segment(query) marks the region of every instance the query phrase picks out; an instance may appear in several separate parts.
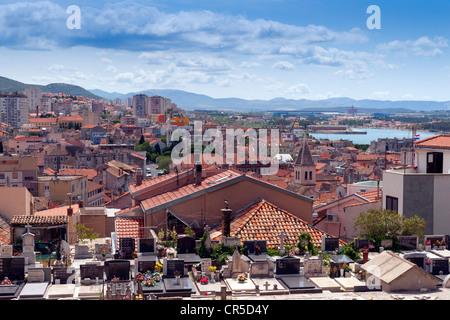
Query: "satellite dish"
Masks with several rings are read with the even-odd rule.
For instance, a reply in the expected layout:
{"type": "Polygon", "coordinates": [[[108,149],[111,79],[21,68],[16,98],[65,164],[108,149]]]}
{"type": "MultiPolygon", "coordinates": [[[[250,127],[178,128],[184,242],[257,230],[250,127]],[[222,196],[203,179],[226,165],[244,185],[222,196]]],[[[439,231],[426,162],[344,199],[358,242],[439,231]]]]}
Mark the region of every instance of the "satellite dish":
{"type": "Polygon", "coordinates": [[[346,188],[343,186],[338,186],[336,189],[336,193],[340,199],[341,198],[342,198],[346,196],[346,192],[347,192],[346,188]]]}

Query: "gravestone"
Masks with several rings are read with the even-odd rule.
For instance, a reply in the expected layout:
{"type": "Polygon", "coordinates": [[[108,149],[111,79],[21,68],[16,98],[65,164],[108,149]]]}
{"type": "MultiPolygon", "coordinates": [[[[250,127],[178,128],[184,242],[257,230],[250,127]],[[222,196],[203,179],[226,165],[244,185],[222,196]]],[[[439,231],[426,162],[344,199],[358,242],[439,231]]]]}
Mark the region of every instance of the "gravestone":
{"type": "Polygon", "coordinates": [[[425,252],[412,252],[408,253],[405,253],[403,257],[405,259],[415,264],[420,267],[420,268],[425,269],[425,261],[427,257],[427,253],[425,252]]]}
{"type": "Polygon", "coordinates": [[[430,272],[431,274],[436,275],[445,275],[449,274],[449,263],[448,259],[431,259],[430,272]]]}
{"type": "Polygon", "coordinates": [[[177,252],[178,254],[191,253],[195,253],[195,249],[196,245],[195,238],[190,237],[186,236],[187,237],[182,237],[177,239],[177,252]]]}
{"type": "Polygon", "coordinates": [[[34,250],[35,246],[34,240],[35,236],[35,235],[29,232],[28,232],[22,235],[22,256],[26,257],[28,262],[28,264],[34,264],[36,260],[35,261],[35,257],[36,255],[34,250]]]}
{"type": "Polygon", "coordinates": [[[13,256],[13,246],[11,245],[0,245],[0,257],[4,257],[13,256]]]}
{"type": "Polygon", "coordinates": [[[222,244],[227,247],[231,247],[232,246],[237,247],[241,245],[241,239],[236,237],[226,237],[222,236],[221,241],[222,244]]]}
{"type": "Polygon", "coordinates": [[[250,262],[243,259],[237,249],[236,249],[233,254],[233,255],[230,260],[227,261],[227,265],[222,267],[223,273],[223,277],[226,278],[233,278],[237,276],[238,274],[242,273],[246,273],[248,274],[250,266],[250,262]]]}
{"type": "Polygon", "coordinates": [[[110,258],[112,258],[112,250],[110,245],[108,244],[95,244],[95,255],[97,259],[110,258]]]}
{"type": "Polygon", "coordinates": [[[32,283],[33,282],[44,282],[45,280],[45,274],[43,269],[39,268],[30,268],[28,271],[28,282],[32,283]]]}
{"type": "Polygon", "coordinates": [[[153,238],[139,238],[138,241],[138,253],[142,254],[143,255],[151,255],[156,254],[155,246],[156,244],[156,240],[153,238]]]}
{"type": "MultiPolygon", "coordinates": [[[[350,263],[354,263],[355,262],[345,255],[332,255],[330,261],[330,272],[329,277],[334,278],[341,277],[341,272],[340,270],[344,269],[344,265],[349,266],[350,263]]],[[[346,271],[343,272],[343,277],[345,277],[346,271]]]]}
{"type": "Polygon", "coordinates": [[[190,294],[195,292],[193,284],[189,276],[186,274],[184,266],[185,264],[184,260],[178,259],[164,259],[163,268],[163,280],[166,293],[185,293],[190,294]],[[181,272],[180,277],[176,278],[175,271],[181,272]]]}
{"type": "Polygon", "coordinates": [[[270,278],[274,277],[274,275],[275,263],[271,260],[273,259],[266,259],[265,261],[263,260],[255,261],[250,264],[250,278],[270,278]]]}
{"type": "Polygon", "coordinates": [[[276,270],[275,268],[276,275],[281,275],[300,274],[300,259],[295,257],[285,256],[287,257],[280,258],[276,260],[276,270]]]}
{"type": "Polygon", "coordinates": [[[51,281],[51,267],[45,268],[28,268],[28,281],[23,288],[19,296],[19,300],[39,300],[44,299],[46,292],[51,281]]]}
{"type": "Polygon", "coordinates": [[[80,277],[82,281],[85,281],[82,283],[86,283],[85,279],[90,279],[90,284],[95,283],[97,283],[97,278],[100,283],[103,282],[104,276],[104,266],[97,264],[92,263],[89,263],[85,264],[81,264],[80,267],[80,277]]]}
{"type": "Polygon", "coordinates": [[[89,252],[89,246],[87,245],[80,244],[76,243],[75,246],[75,252],[74,259],[85,259],[92,258],[92,254],[93,253],[89,252]]]}
{"type": "Polygon", "coordinates": [[[135,239],[133,238],[119,238],[119,249],[122,253],[123,255],[123,259],[130,259],[132,258],[132,254],[135,250],[135,239]]]}
{"type": "Polygon", "coordinates": [[[202,258],[200,264],[202,273],[203,272],[209,273],[209,267],[212,266],[212,259],[210,258],[202,258]]]}
{"type": "Polygon", "coordinates": [[[158,263],[156,256],[143,256],[136,259],[135,260],[135,270],[136,274],[138,272],[145,273],[149,271],[153,273],[155,268],[157,261],[158,263]]]}
{"type": "Polygon", "coordinates": [[[184,260],[185,264],[190,265],[196,264],[200,262],[201,258],[200,257],[196,252],[196,243],[195,238],[189,237],[185,236],[187,237],[182,237],[177,239],[177,257],[180,259],[184,260]]]}
{"type": "Polygon", "coordinates": [[[105,267],[105,271],[106,279],[109,281],[113,279],[115,277],[119,278],[121,280],[130,280],[130,261],[126,260],[114,259],[116,260],[113,260],[105,261],[104,265],[105,267]]]}
{"type": "Polygon", "coordinates": [[[279,282],[291,293],[305,293],[322,292],[322,289],[318,288],[307,278],[300,274],[300,259],[295,257],[285,256],[287,257],[280,258],[276,260],[276,277],[279,282]]]}
{"type": "Polygon", "coordinates": [[[62,267],[53,267],[53,284],[55,284],[56,280],[59,280],[59,283],[62,284],[67,284],[68,279],[72,276],[75,272],[74,268],[62,267]]]}
{"type": "Polygon", "coordinates": [[[310,277],[321,277],[326,276],[326,272],[324,267],[323,264],[323,256],[324,255],[320,254],[316,257],[311,257],[308,255],[306,255],[303,263],[304,269],[304,273],[305,277],[309,278],[310,277]]]}
{"type": "Polygon", "coordinates": [[[356,249],[363,249],[365,247],[369,247],[369,240],[367,239],[362,239],[354,238],[354,245],[356,249]]]}
{"type": "Polygon", "coordinates": [[[185,266],[184,260],[178,259],[165,259],[163,265],[163,278],[174,278],[175,276],[174,271],[178,271],[182,274],[179,276],[184,277],[185,275],[185,271],[184,264],[185,266]]]}
{"type": "Polygon", "coordinates": [[[278,236],[280,239],[280,245],[278,249],[279,251],[279,253],[282,257],[285,254],[284,239],[288,237],[284,232],[284,230],[282,230],[280,234],[278,236]]]}
{"type": "Polygon", "coordinates": [[[416,250],[418,247],[418,236],[400,236],[398,237],[399,243],[399,249],[405,251],[412,250],[416,250]]]}
{"type": "Polygon", "coordinates": [[[325,252],[330,252],[334,251],[339,248],[339,238],[334,237],[330,237],[322,236],[322,251],[325,252]]]}
{"type": "Polygon", "coordinates": [[[14,256],[10,257],[0,257],[0,281],[7,277],[12,281],[18,281],[20,282],[25,280],[25,257],[19,256],[14,256]]]}
{"type": "Polygon", "coordinates": [[[257,260],[265,261],[265,260],[270,257],[267,255],[267,241],[265,240],[257,240],[253,241],[244,241],[244,249],[245,247],[247,253],[247,257],[252,261],[259,261],[257,260]]]}

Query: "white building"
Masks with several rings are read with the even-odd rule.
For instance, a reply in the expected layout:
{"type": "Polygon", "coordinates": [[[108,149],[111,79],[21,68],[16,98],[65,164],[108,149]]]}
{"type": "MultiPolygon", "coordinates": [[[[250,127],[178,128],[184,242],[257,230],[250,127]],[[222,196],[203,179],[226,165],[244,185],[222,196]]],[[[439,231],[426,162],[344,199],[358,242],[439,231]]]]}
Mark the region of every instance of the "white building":
{"type": "Polygon", "coordinates": [[[414,142],[414,166],[408,167],[402,167],[395,170],[388,170],[383,172],[383,208],[397,211],[398,213],[407,217],[418,216],[425,219],[426,223],[425,234],[442,234],[446,235],[450,234],[450,192],[450,135],[437,135],[414,142]]]}
{"type": "Polygon", "coordinates": [[[34,113],[36,113],[37,109],[41,112],[42,104],[42,97],[43,97],[41,89],[34,87],[30,87],[25,90],[24,93],[27,96],[29,104],[29,112],[34,113]]]}

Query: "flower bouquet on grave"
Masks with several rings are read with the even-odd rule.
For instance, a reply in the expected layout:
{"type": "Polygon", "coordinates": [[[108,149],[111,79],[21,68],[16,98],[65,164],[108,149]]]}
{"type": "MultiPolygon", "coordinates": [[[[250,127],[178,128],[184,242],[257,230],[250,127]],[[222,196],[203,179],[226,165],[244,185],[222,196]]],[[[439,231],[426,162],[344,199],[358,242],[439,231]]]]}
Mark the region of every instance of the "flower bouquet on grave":
{"type": "Polygon", "coordinates": [[[145,279],[145,275],[143,273],[139,272],[138,272],[135,277],[135,278],[137,281],[141,281],[141,282],[145,279]]]}
{"type": "Polygon", "coordinates": [[[1,285],[12,285],[12,283],[9,279],[8,277],[4,277],[4,278],[0,284],[1,285]]]}
{"type": "Polygon", "coordinates": [[[204,274],[200,280],[200,283],[204,285],[208,284],[209,280],[208,282],[208,277],[205,275],[204,274]]]}
{"type": "Polygon", "coordinates": [[[240,273],[237,277],[237,281],[240,283],[244,283],[248,278],[247,279],[247,274],[245,273],[240,273]]]}
{"type": "Polygon", "coordinates": [[[156,249],[158,253],[158,257],[164,257],[165,255],[165,253],[166,249],[164,245],[162,245],[158,244],[156,247],[156,249]]]}
{"type": "Polygon", "coordinates": [[[255,253],[256,255],[260,255],[261,254],[261,250],[260,246],[256,245],[254,247],[255,253]]]}
{"type": "Polygon", "coordinates": [[[166,251],[168,258],[174,258],[176,253],[176,250],[174,248],[170,247],[166,249],[166,251]]]}
{"type": "Polygon", "coordinates": [[[173,273],[175,277],[176,281],[175,280],[175,284],[179,284],[180,283],[181,271],[177,270],[174,270],[173,273]]]}
{"type": "Polygon", "coordinates": [[[154,271],[160,273],[163,269],[163,265],[161,263],[157,262],[155,265],[154,271]]]}
{"type": "Polygon", "coordinates": [[[115,275],[111,281],[111,283],[117,283],[121,280],[120,279],[119,277],[115,277],[115,275]]]}
{"type": "Polygon", "coordinates": [[[148,287],[152,287],[156,285],[156,281],[149,275],[146,275],[145,279],[141,282],[142,285],[148,287]]]}
{"type": "Polygon", "coordinates": [[[161,274],[158,272],[156,272],[152,274],[152,278],[157,282],[160,282],[162,278],[161,279],[161,274]]]}

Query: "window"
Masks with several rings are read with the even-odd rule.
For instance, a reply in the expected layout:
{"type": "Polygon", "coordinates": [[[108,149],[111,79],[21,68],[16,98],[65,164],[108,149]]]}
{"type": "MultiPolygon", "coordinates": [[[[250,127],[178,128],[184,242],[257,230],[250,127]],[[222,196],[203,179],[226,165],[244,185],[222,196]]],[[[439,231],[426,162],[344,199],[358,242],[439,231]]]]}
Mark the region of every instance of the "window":
{"type": "Polygon", "coordinates": [[[303,179],[308,180],[308,173],[309,172],[305,171],[305,178],[303,179]]]}
{"type": "Polygon", "coordinates": [[[431,152],[427,153],[427,173],[443,173],[443,153],[441,152],[431,152]]]}
{"type": "Polygon", "coordinates": [[[13,172],[12,174],[12,178],[14,179],[18,179],[18,173],[17,172],[13,172]]]}
{"type": "Polygon", "coordinates": [[[386,196],[386,210],[398,211],[398,198],[389,196],[386,196]]]}

